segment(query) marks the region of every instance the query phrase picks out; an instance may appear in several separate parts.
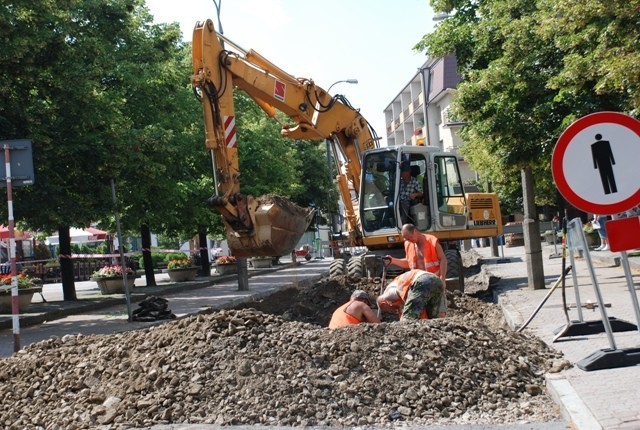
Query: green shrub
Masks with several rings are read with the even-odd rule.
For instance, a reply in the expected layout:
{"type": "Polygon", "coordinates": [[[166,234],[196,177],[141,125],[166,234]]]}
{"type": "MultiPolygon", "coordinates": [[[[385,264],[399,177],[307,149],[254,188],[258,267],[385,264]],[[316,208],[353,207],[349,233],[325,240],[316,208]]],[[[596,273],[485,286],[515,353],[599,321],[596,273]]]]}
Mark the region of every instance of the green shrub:
{"type": "MultiPolygon", "coordinates": [[[[164,260],[165,253],[153,252],[151,254],[152,264],[154,269],[158,268],[158,264],[159,262],[163,262],[164,260]]],[[[144,269],[144,260],[142,256],[140,256],[138,260],[140,269],[144,269]]]]}
{"type": "MultiPolygon", "coordinates": [[[[159,263],[163,263],[164,267],[171,260],[188,258],[187,254],[180,252],[151,252],[151,257],[154,269],[157,269],[159,267],[159,263]]],[[[138,260],[140,269],[144,269],[144,263],[141,255],[138,260]]]]}
{"type": "Polygon", "coordinates": [[[49,259],[53,256],[51,256],[51,252],[48,246],[41,242],[40,242],[36,244],[34,251],[34,256],[36,260],[42,260],[49,259]]]}
{"type": "Polygon", "coordinates": [[[184,253],[180,252],[170,252],[168,253],[164,253],[164,260],[167,264],[170,260],[179,259],[184,259],[189,257],[184,253]]]}

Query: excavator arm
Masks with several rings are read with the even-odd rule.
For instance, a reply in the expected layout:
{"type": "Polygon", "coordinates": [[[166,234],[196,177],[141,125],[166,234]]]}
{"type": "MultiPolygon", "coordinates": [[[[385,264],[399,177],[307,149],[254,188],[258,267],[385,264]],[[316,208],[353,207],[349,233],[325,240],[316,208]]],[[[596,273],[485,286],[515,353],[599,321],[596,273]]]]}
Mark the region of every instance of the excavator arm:
{"type": "MultiPolygon", "coordinates": [[[[221,214],[225,223],[230,247],[236,256],[273,255],[284,255],[292,250],[311,220],[311,213],[292,206],[278,199],[259,200],[241,194],[233,95],[234,88],[243,90],[272,118],[279,110],[294,123],[282,126],[282,135],[293,139],[308,140],[328,139],[333,143],[334,155],[339,155],[343,162],[337,179],[348,224],[354,228],[357,223],[356,211],[349,190],[349,185],[358,194],[360,186],[362,151],[377,147],[375,135],[368,123],[342,96],[333,97],[309,79],[297,78],[287,73],[253,50],[246,51],[216,32],[212,20],[196,24],[193,35],[193,65],[192,86],[202,102],[205,126],[205,145],[212,153],[215,192],[208,203],[221,214]],[[225,49],[225,43],[233,47],[233,51],[225,49]]],[[[349,228],[353,232],[359,229],[349,228]]]]}

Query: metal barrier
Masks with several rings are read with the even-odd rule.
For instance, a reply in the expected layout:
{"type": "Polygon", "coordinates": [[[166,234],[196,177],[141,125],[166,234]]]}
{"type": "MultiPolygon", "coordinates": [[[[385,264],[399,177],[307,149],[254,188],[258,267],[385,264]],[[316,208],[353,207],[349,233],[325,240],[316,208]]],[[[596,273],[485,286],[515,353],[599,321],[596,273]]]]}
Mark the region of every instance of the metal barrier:
{"type": "MultiPolygon", "coordinates": [[[[556,335],[554,342],[562,337],[567,337],[594,334],[605,331],[611,348],[594,352],[575,364],[581,369],[588,371],[628,366],[640,363],[640,348],[625,349],[618,349],[612,332],[617,332],[637,330],[640,325],[640,315],[636,294],[631,280],[630,294],[632,294],[632,302],[638,321],[637,325],[608,316],[605,303],[598,283],[586,238],[582,226],[581,218],[576,218],[568,222],[567,227],[566,246],[569,253],[570,263],[573,268],[572,273],[574,290],[576,299],[576,307],[578,311],[578,321],[567,321],[566,325],[554,331],[556,335]],[[575,266],[575,253],[582,255],[586,261],[602,320],[584,321],[575,266]]],[[[628,282],[630,278],[630,269],[626,270],[628,265],[624,267],[628,282]]],[[[627,256],[623,253],[623,260],[627,256]]]]}

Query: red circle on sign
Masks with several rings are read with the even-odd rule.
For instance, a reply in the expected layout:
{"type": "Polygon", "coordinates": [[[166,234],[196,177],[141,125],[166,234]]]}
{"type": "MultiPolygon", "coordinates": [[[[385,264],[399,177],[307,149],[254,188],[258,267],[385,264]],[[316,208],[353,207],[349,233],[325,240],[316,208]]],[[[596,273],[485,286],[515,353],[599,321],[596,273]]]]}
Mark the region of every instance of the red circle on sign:
{"type": "Polygon", "coordinates": [[[567,201],[579,209],[586,212],[601,215],[609,215],[621,213],[639,205],[640,205],[640,189],[635,193],[629,197],[621,201],[608,204],[601,204],[592,202],[585,199],[573,191],[568,183],[563,170],[563,163],[566,150],[576,135],[583,130],[591,126],[604,123],[612,123],[620,125],[629,129],[640,137],[640,121],[626,115],[615,112],[600,112],[584,116],[573,123],[563,132],[555,146],[552,156],[552,172],[554,180],[558,189],[567,201]]]}

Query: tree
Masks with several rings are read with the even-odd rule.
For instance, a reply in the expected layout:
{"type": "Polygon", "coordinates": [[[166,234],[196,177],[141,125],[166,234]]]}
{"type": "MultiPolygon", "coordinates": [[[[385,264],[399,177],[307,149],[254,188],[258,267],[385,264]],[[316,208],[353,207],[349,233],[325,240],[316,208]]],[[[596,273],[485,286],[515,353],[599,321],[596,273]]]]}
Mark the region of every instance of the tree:
{"type": "MultiPolygon", "coordinates": [[[[463,37],[454,39],[454,44],[449,49],[460,46],[462,58],[458,59],[464,79],[458,88],[459,94],[453,105],[453,114],[470,124],[462,130],[461,137],[465,143],[462,150],[472,166],[484,164],[484,173],[498,189],[509,183],[503,178],[514,178],[518,171],[522,171],[522,186],[525,191],[523,228],[528,256],[529,285],[537,289],[545,287],[538,225],[535,216],[534,195],[551,196],[555,203],[555,190],[539,194],[533,193],[533,170],[548,170],[552,146],[552,134],[557,126],[557,107],[554,102],[554,92],[546,88],[546,82],[558,59],[552,45],[544,43],[536,33],[536,4],[525,0],[490,1],[481,3],[469,2],[455,2],[457,7],[463,6],[461,17],[446,26],[460,25],[463,37]],[[471,46],[461,45],[461,41],[471,46]]],[[[447,44],[442,41],[443,33],[431,38],[436,48],[434,55],[458,54],[456,50],[446,52],[447,44]]],[[[426,47],[430,40],[423,40],[426,47]]]]}
{"type": "Polygon", "coordinates": [[[470,123],[460,134],[465,143],[462,150],[471,165],[484,177],[490,180],[504,202],[514,211],[521,199],[518,171],[524,166],[531,167],[536,180],[536,202],[541,205],[555,203],[557,195],[550,173],[550,158],[557,138],[572,121],[585,114],[600,110],[619,110],[633,113],[637,111],[638,73],[629,73],[638,68],[637,49],[633,49],[636,31],[638,2],[608,2],[593,0],[587,6],[566,1],[541,0],[536,2],[514,0],[477,2],[468,0],[432,0],[434,10],[454,13],[416,45],[416,49],[425,50],[432,56],[456,55],[463,81],[459,88],[459,97],[453,102],[452,111],[470,123]]]}
{"type": "MultiPolygon", "coordinates": [[[[425,37],[418,47],[427,49],[431,55],[440,56],[455,52],[463,79],[458,88],[458,97],[453,101],[453,113],[469,123],[459,134],[464,142],[462,151],[469,163],[486,179],[490,180],[494,188],[512,208],[521,200],[519,173],[523,167],[531,167],[535,177],[550,177],[550,159],[556,131],[564,115],[563,108],[555,100],[555,91],[548,89],[546,83],[557,70],[560,59],[554,46],[543,41],[537,34],[536,5],[528,1],[511,0],[482,2],[479,6],[476,2],[455,2],[455,7],[460,7],[463,13],[445,20],[435,33],[425,37]],[[449,39],[444,34],[458,34],[462,34],[449,39]]],[[[538,181],[536,190],[537,202],[542,205],[555,202],[555,190],[551,181],[538,181]]]]}
{"type": "MultiPolygon", "coordinates": [[[[108,225],[113,211],[109,180],[116,177],[121,203],[123,224],[127,231],[143,223],[155,227],[165,221],[176,197],[173,191],[179,172],[179,148],[195,146],[197,110],[186,103],[189,75],[180,64],[185,58],[177,25],[151,25],[151,18],[141,0],[87,1],[46,0],[41,2],[16,1],[0,7],[0,29],[11,49],[0,53],[1,129],[0,138],[31,138],[34,143],[34,162],[37,184],[15,191],[16,217],[34,229],[45,231],[85,225],[92,221],[103,220],[108,225]]],[[[73,282],[67,276],[62,281],[66,297],[72,298],[73,282]]]]}
{"type": "Polygon", "coordinates": [[[640,1],[600,0],[590,0],[577,3],[565,0],[538,0],[542,17],[540,32],[544,38],[555,45],[563,54],[562,69],[550,82],[550,87],[556,89],[565,97],[571,98],[589,93],[604,97],[619,105],[618,109],[625,111],[636,117],[640,117],[640,51],[638,47],[638,30],[640,23],[640,1]]]}

